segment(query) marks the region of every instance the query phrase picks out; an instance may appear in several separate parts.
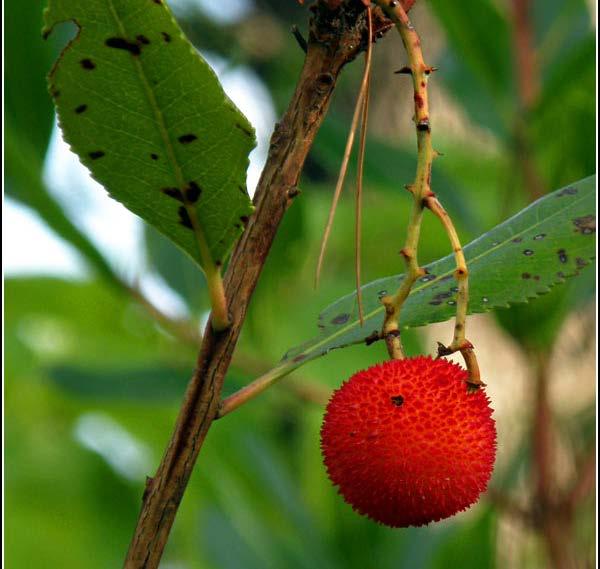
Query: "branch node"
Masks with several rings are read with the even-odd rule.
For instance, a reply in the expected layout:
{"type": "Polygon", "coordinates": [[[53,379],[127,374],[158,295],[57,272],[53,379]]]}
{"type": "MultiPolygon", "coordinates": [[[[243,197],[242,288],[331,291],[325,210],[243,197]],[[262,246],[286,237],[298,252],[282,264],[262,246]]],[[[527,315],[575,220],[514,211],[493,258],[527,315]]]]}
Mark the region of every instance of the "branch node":
{"type": "Polygon", "coordinates": [[[379,331],[375,330],[370,335],[366,337],[364,341],[365,341],[366,346],[369,346],[383,338],[381,336],[381,335],[379,331]]]}

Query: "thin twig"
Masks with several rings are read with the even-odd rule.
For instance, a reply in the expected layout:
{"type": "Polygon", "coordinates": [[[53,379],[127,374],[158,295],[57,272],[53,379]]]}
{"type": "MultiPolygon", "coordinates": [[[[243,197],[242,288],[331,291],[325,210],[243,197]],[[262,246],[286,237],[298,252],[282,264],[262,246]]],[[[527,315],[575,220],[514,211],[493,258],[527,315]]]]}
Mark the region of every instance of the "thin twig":
{"type": "Polygon", "coordinates": [[[362,223],[362,203],[363,183],[364,165],[368,119],[368,113],[370,89],[370,75],[372,52],[373,31],[371,7],[369,5],[366,10],[368,18],[368,40],[365,57],[364,79],[366,79],[366,88],[365,95],[363,99],[361,115],[361,127],[359,143],[357,177],[355,208],[355,257],[356,289],[358,312],[360,325],[364,326],[364,314],[362,301],[361,280],[361,245],[362,223]]]}

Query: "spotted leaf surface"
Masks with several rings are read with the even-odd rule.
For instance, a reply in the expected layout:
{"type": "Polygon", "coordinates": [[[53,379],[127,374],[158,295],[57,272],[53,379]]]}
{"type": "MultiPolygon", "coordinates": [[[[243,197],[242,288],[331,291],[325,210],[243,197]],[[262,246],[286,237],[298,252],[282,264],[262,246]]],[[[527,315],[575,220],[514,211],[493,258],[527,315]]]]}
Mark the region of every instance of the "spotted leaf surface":
{"type": "MultiPolygon", "coordinates": [[[[595,259],[596,228],[595,203],[595,175],[547,195],[463,248],[470,268],[470,313],[479,313],[524,302],[548,292],[554,286],[577,274],[595,259]]],[[[396,291],[404,276],[397,275],[374,281],[362,287],[365,316],[364,327],[359,325],[355,293],[345,296],[328,307],[320,314],[318,324],[321,335],[286,354],[283,364],[287,368],[292,369],[333,349],[365,341],[382,328],[384,312],[379,298],[396,291]]],[[[401,324],[405,329],[447,320],[455,316],[457,285],[453,276],[455,267],[453,255],[449,255],[425,267],[427,274],[418,280],[415,284],[401,314],[401,324]]]]}
{"type": "Polygon", "coordinates": [[[50,0],[44,16],[46,37],[58,23],[72,21],[78,26],[78,34],[67,46],[49,74],[49,89],[55,103],[64,137],[96,180],[103,184],[110,195],[171,239],[207,271],[220,267],[253,210],[245,186],[248,155],[256,143],[253,128],[225,94],[212,70],[185,37],[162,0],[50,0]]]}

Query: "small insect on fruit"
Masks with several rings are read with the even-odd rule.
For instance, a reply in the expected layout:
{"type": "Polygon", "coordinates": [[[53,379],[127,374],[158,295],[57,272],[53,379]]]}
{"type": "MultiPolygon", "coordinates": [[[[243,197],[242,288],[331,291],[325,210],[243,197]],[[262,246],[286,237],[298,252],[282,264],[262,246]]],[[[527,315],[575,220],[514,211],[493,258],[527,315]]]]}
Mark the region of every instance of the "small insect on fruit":
{"type": "Polygon", "coordinates": [[[380,523],[393,527],[420,526],[449,517],[473,504],[486,488],[492,472],[496,453],[496,429],[488,399],[482,387],[469,393],[467,372],[457,365],[442,359],[417,357],[403,360],[391,360],[355,374],[334,393],[327,407],[321,431],[321,448],[329,477],[346,501],[358,512],[380,523]]]}

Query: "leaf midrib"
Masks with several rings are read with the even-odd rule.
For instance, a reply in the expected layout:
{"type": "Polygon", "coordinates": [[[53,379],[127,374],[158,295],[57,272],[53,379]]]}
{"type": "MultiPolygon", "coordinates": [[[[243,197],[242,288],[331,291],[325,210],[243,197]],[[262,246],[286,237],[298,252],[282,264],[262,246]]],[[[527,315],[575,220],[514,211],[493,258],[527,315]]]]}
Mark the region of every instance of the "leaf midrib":
{"type": "MultiPolygon", "coordinates": [[[[178,162],[170,135],[163,115],[145,73],[140,57],[133,57],[133,63],[140,81],[146,94],[147,99],[155,118],[166,151],[179,187],[182,193],[185,186],[185,180],[182,169],[178,162]]],[[[202,267],[208,272],[217,270],[205,235],[197,219],[195,206],[183,203],[190,216],[196,237],[202,267]]],[[[114,5],[113,0],[107,0],[110,12],[121,35],[125,38],[129,37],[126,29],[114,5]]]]}
{"type": "MultiPolygon", "coordinates": [[[[543,219],[539,219],[532,225],[517,233],[513,233],[509,238],[501,242],[496,246],[486,250],[479,255],[469,260],[468,263],[472,263],[488,255],[507,244],[513,239],[535,228],[541,224],[564,212],[564,210],[575,205],[588,196],[584,195],[578,197],[572,201],[566,206],[557,210],[547,217],[543,219]]],[[[355,320],[351,324],[341,328],[333,334],[329,335],[318,343],[311,347],[309,351],[300,353],[309,354],[319,349],[320,347],[329,343],[339,336],[346,333],[359,325],[359,321],[355,320]]],[[[439,275],[438,278],[418,287],[412,289],[409,296],[417,293],[432,286],[437,282],[446,276],[451,275],[454,271],[448,271],[439,275]]],[[[384,310],[383,306],[379,306],[364,317],[365,322],[371,319],[384,310]]],[[[499,225],[493,228],[468,245],[474,244],[481,239],[485,237],[489,231],[501,228],[503,224],[510,220],[510,218],[499,225]]],[[[442,263],[445,259],[452,258],[452,253],[436,261],[442,263]]],[[[534,202],[520,213],[523,214],[536,203],[534,202]]],[[[489,305],[490,309],[494,307],[494,302],[489,305]]]]}

